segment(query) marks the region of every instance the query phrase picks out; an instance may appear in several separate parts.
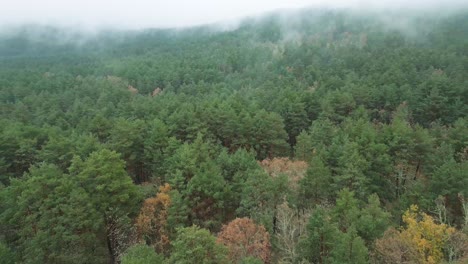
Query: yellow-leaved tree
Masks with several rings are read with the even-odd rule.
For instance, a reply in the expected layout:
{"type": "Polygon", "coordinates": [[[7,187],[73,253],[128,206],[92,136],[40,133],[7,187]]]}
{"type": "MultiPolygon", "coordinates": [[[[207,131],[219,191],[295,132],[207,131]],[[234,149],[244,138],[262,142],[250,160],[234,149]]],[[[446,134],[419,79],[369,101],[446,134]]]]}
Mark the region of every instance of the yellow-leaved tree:
{"type": "Polygon", "coordinates": [[[406,225],[399,230],[389,229],[382,238],[377,240],[375,244],[375,250],[377,254],[376,258],[379,263],[413,263],[430,264],[441,263],[444,258],[443,250],[452,234],[457,230],[444,224],[437,224],[432,217],[424,213],[420,213],[416,205],[412,205],[403,215],[403,222],[406,225]]]}
{"type": "Polygon", "coordinates": [[[401,230],[401,235],[402,239],[407,241],[411,245],[415,246],[416,250],[418,253],[418,258],[421,263],[440,263],[443,258],[443,249],[451,234],[455,232],[455,229],[444,224],[437,224],[432,217],[424,213],[419,213],[417,205],[412,205],[409,210],[406,211],[403,216],[403,221],[407,226],[401,230]]]}

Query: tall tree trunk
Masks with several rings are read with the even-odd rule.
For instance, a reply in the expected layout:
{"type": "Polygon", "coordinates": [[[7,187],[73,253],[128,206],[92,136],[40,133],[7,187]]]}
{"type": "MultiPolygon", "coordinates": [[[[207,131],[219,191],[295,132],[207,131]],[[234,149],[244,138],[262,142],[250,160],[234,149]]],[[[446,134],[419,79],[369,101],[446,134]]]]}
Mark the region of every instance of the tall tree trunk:
{"type": "Polygon", "coordinates": [[[111,236],[107,231],[106,234],[106,239],[107,245],[109,256],[109,263],[112,264],[116,264],[115,251],[112,244],[111,236]]]}
{"type": "Polygon", "coordinates": [[[114,228],[114,223],[112,219],[105,215],[104,217],[105,221],[106,235],[106,242],[108,250],[109,256],[109,263],[112,264],[116,264],[116,258],[115,241],[113,235],[114,228]]]}

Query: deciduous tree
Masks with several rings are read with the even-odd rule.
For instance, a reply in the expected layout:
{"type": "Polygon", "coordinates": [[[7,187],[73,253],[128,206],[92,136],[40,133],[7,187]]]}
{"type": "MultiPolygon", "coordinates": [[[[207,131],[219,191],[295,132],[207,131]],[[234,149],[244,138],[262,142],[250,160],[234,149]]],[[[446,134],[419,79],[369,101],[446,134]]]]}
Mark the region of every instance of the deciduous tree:
{"type": "Polygon", "coordinates": [[[270,263],[270,249],[271,247],[269,239],[269,235],[264,227],[256,224],[250,218],[238,218],[223,226],[220,233],[218,235],[217,242],[227,246],[229,253],[229,259],[234,263],[241,263],[242,260],[249,256],[261,259],[265,263],[270,263]]]}
{"type": "Polygon", "coordinates": [[[168,225],[167,221],[168,215],[168,210],[171,204],[170,192],[171,188],[169,184],[159,187],[159,193],[157,193],[155,197],[149,198],[144,201],[139,214],[136,220],[136,227],[139,238],[146,242],[147,244],[151,245],[160,253],[167,253],[170,245],[168,225]]]}

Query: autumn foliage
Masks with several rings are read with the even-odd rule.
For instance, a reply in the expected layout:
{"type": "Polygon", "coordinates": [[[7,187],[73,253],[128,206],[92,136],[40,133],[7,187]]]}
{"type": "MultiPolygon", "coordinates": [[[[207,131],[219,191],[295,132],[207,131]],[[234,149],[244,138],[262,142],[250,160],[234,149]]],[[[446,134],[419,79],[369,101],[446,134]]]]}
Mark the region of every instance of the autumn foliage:
{"type": "Polygon", "coordinates": [[[405,262],[431,264],[436,263],[440,263],[444,258],[443,250],[447,243],[450,237],[455,231],[455,229],[444,224],[439,224],[435,223],[432,217],[424,213],[419,213],[417,205],[413,205],[403,216],[403,221],[406,226],[399,231],[391,229],[385,233],[384,237],[376,241],[376,250],[380,256],[380,263],[401,263],[405,262]]]}
{"type": "Polygon", "coordinates": [[[164,253],[168,248],[170,243],[167,228],[168,209],[171,203],[171,199],[169,195],[171,188],[169,184],[165,184],[159,188],[159,192],[156,196],[145,200],[136,221],[136,226],[139,239],[144,240],[155,247],[158,252],[164,253]]]}
{"type": "Polygon", "coordinates": [[[287,158],[275,158],[269,159],[262,160],[259,164],[270,176],[275,177],[282,175],[287,175],[290,182],[292,188],[296,189],[299,181],[305,176],[308,166],[307,162],[303,161],[294,161],[287,158]]]}
{"type": "Polygon", "coordinates": [[[410,263],[417,258],[417,250],[410,242],[405,240],[401,237],[401,233],[395,228],[389,228],[381,239],[377,239],[374,246],[375,248],[375,254],[374,258],[376,263],[388,264],[399,263],[410,263]]]}
{"type": "Polygon", "coordinates": [[[407,210],[403,216],[403,220],[406,225],[406,228],[402,230],[401,235],[403,239],[410,242],[416,247],[419,254],[419,258],[425,262],[422,263],[439,263],[443,258],[443,248],[449,237],[455,230],[452,228],[444,224],[438,224],[428,215],[424,213],[421,214],[423,220],[418,220],[418,207],[414,205],[408,210],[407,210]]]}
{"type": "Polygon", "coordinates": [[[259,259],[266,263],[270,263],[270,250],[271,246],[269,240],[269,235],[265,228],[261,225],[256,225],[250,218],[237,218],[229,223],[228,225],[224,225],[218,236],[217,242],[227,246],[229,253],[229,259],[234,263],[240,263],[241,260],[247,257],[254,257],[259,259]]]}

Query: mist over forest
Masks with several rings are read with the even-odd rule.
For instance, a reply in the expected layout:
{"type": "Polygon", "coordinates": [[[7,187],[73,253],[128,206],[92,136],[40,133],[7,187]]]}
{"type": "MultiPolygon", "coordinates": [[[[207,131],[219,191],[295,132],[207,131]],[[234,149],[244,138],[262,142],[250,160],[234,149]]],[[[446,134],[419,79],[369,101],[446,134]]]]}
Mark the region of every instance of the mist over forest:
{"type": "Polygon", "coordinates": [[[0,24],[0,263],[113,263],[131,264],[154,263],[223,263],[243,264],[276,263],[468,263],[468,9],[462,1],[444,6],[431,1],[424,7],[416,2],[406,8],[382,8],[334,7],[282,9],[215,22],[160,27],[134,21],[139,27],[116,23],[111,26],[76,26],[25,21],[0,24]]]}

